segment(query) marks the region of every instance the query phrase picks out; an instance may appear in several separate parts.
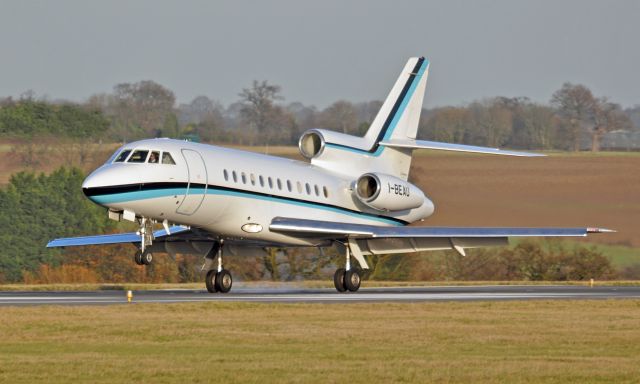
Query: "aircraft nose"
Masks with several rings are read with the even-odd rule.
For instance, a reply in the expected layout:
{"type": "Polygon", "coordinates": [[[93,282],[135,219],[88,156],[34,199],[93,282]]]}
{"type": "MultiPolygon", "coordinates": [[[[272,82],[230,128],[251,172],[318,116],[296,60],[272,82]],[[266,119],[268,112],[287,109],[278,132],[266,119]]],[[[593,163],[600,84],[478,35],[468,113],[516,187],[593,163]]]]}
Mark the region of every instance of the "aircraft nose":
{"type": "Polygon", "coordinates": [[[104,205],[106,201],[104,196],[114,193],[114,190],[123,185],[136,185],[139,181],[139,170],[132,167],[127,167],[108,165],[110,166],[104,166],[96,170],[86,177],[82,185],[82,190],[85,196],[94,202],[98,204],[104,205]]]}

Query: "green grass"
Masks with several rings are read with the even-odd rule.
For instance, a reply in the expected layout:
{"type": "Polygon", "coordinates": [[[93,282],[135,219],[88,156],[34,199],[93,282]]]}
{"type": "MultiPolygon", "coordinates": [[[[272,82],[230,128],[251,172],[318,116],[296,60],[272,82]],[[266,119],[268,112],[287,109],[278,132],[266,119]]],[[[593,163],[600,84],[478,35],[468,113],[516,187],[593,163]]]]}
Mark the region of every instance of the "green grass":
{"type": "Polygon", "coordinates": [[[564,301],[377,304],[290,304],[206,303],[65,307],[60,306],[1,308],[0,316],[0,382],[13,383],[139,383],[216,383],[220,382],[285,383],[299,382],[332,383],[442,382],[447,383],[636,383],[640,374],[640,300],[613,301],[564,301]]]}
{"type": "MultiPolygon", "coordinates": [[[[640,248],[618,245],[598,244],[582,242],[563,239],[560,243],[567,249],[571,249],[574,247],[593,247],[609,259],[614,267],[619,270],[632,265],[640,263],[640,248]]],[[[515,247],[522,240],[514,239],[511,243],[510,247],[515,247]]],[[[547,244],[553,244],[554,240],[550,240],[547,244]]],[[[543,240],[540,244],[546,244],[543,240]]]]}

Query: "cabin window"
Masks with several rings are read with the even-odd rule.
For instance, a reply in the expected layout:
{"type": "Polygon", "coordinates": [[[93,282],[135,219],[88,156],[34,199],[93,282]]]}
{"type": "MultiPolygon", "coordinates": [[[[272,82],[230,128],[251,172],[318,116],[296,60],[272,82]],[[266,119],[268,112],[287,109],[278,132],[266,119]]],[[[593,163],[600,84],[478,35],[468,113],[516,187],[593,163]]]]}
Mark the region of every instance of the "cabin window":
{"type": "Polygon", "coordinates": [[[251,185],[255,185],[256,179],[255,180],[255,176],[252,172],[250,175],[250,179],[251,185]]]}
{"type": "Polygon", "coordinates": [[[128,149],[123,151],[122,151],[116,159],[115,162],[124,162],[127,158],[128,156],[131,152],[132,151],[128,149]]]}
{"type": "Polygon", "coordinates": [[[246,175],[243,171],[241,174],[241,179],[243,184],[246,184],[247,180],[246,175]]]}
{"type": "Polygon", "coordinates": [[[287,188],[289,192],[292,192],[292,184],[290,180],[287,180],[287,188]]]}
{"type": "Polygon", "coordinates": [[[176,164],[170,153],[166,152],[163,152],[162,159],[162,164],[174,165],[176,164]]]}
{"type": "Polygon", "coordinates": [[[149,156],[148,163],[153,164],[158,164],[160,160],[160,152],[158,151],[152,151],[150,155],[149,156]]]}
{"type": "Polygon", "coordinates": [[[130,158],[128,160],[129,163],[143,163],[146,161],[149,151],[147,150],[137,150],[135,151],[134,151],[130,158]]]}
{"type": "Polygon", "coordinates": [[[299,181],[295,184],[297,184],[297,189],[298,193],[301,193],[299,194],[303,193],[302,186],[301,182],[299,181]]]}
{"type": "Polygon", "coordinates": [[[236,171],[232,171],[232,177],[234,182],[237,182],[237,176],[236,171]]]}
{"type": "Polygon", "coordinates": [[[273,182],[271,177],[268,177],[268,182],[269,188],[271,188],[272,190],[273,186],[273,182]]]}
{"type": "Polygon", "coordinates": [[[277,181],[277,186],[279,190],[282,190],[282,184],[281,179],[278,178],[277,181]]]}
{"type": "Polygon", "coordinates": [[[228,181],[228,173],[226,169],[223,170],[224,180],[227,181],[228,181]]]}
{"type": "Polygon", "coordinates": [[[305,186],[306,192],[309,196],[311,193],[311,189],[309,184],[307,183],[305,183],[305,186]]]}
{"type": "Polygon", "coordinates": [[[323,186],[323,193],[325,198],[328,198],[329,197],[328,190],[326,186],[323,186]]]}
{"type": "Polygon", "coordinates": [[[319,196],[319,190],[318,185],[314,185],[314,191],[316,196],[319,196]]]}
{"type": "Polygon", "coordinates": [[[260,175],[259,178],[259,182],[261,187],[264,187],[264,180],[262,175],[260,175]]]}

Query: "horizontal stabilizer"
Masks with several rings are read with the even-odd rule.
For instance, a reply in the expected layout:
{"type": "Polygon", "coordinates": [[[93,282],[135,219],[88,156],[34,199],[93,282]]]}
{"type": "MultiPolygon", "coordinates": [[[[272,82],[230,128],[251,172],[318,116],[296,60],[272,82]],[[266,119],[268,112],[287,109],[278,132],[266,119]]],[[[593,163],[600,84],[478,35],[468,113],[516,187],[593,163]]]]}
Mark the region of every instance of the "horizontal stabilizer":
{"type": "Polygon", "coordinates": [[[487,154],[501,155],[525,157],[543,157],[546,155],[527,152],[504,150],[497,148],[493,148],[467,145],[447,143],[431,141],[417,140],[408,140],[393,140],[383,141],[379,143],[381,146],[389,147],[413,149],[425,149],[464,152],[487,154]]]}
{"type": "MultiPolygon", "coordinates": [[[[64,238],[54,239],[47,244],[47,248],[77,246],[114,244],[127,243],[133,243],[140,242],[141,238],[138,234],[132,232],[127,233],[104,235],[99,235],[80,237],[64,238]]],[[[171,236],[189,231],[189,228],[178,226],[171,227],[169,232],[171,236]]],[[[161,239],[168,236],[166,230],[162,229],[154,232],[154,239],[161,239]]]]}

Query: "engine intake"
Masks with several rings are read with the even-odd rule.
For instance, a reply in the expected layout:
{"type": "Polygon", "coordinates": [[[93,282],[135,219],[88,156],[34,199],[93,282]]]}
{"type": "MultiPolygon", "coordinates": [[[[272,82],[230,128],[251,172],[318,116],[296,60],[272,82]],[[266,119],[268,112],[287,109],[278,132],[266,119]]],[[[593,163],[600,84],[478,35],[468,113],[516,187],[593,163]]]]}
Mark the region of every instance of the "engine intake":
{"type": "Polygon", "coordinates": [[[299,150],[302,156],[308,159],[312,159],[320,155],[324,149],[325,145],[325,141],[322,135],[318,131],[314,130],[309,130],[304,133],[300,138],[299,143],[299,150]]]}
{"type": "Polygon", "coordinates": [[[375,209],[386,211],[398,211],[412,209],[420,207],[425,201],[424,193],[416,186],[408,182],[390,175],[375,173],[365,173],[356,180],[355,191],[356,197],[365,204],[375,209]]]}

